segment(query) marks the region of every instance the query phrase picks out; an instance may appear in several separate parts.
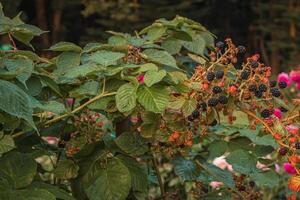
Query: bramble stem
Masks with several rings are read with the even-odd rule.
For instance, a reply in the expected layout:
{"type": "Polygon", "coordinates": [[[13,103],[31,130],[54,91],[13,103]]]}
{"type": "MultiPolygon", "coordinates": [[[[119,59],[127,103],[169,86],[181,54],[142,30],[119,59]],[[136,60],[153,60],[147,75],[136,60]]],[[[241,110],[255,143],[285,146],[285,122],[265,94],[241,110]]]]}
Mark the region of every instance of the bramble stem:
{"type": "Polygon", "coordinates": [[[161,193],[162,198],[165,199],[166,199],[166,195],[165,193],[164,186],[161,175],[160,174],[158,165],[156,157],[154,151],[152,154],[153,156],[153,160],[152,158],[153,165],[155,169],[158,180],[159,185],[161,193]]]}

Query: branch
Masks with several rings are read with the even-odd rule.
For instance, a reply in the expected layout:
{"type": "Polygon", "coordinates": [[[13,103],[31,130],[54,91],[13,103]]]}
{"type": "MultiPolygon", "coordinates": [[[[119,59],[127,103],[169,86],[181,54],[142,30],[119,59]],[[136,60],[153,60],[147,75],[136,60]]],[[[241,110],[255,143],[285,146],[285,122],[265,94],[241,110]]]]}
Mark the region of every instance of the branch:
{"type": "Polygon", "coordinates": [[[164,191],[164,186],[161,175],[160,174],[157,161],[156,158],[154,151],[153,154],[152,152],[153,157],[152,161],[157,175],[158,180],[161,193],[161,195],[163,199],[167,199],[166,196],[165,189],[164,191]]]}
{"type": "Polygon", "coordinates": [[[14,48],[13,52],[17,51],[18,50],[16,46],[15,42],[11,34],[9,33],[8,32],[8,36],[13,46],[13,50],[14,48]]]}

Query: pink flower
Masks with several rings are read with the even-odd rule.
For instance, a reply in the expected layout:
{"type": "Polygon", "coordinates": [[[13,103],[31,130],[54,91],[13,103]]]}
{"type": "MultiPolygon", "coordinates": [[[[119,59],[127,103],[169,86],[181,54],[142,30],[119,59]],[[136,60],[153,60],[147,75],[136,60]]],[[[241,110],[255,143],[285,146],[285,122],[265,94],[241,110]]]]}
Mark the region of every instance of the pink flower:
{"type": "Polygon", "coordinates": [[[67,105],[71,106],[72,104],[73,106],[74,100],[73,98],[72,98],[67,98],[66,101],[67,105]]]}
{"type": "Polygon", "coordinates": [[[221,182],[216,181],[212,181],[210,184],[211,187],[214,188],[218,188],[224,184],[221,182]]]}
{"type": "Polygon", "coordinates": [[[43,137],[41,138],[49,144],[53,145],[57,145],[58,143],[58,138],[57,137],[47,136],[45,137],[43,137]]]}
{"type": "Polygon", "coordinates": [[[137,79],[139,83],[144,83],[144,75],[142,74],[138,76],[137,79]]]}
{"type": "Polygon", "coordinates": [[[287,126],[286,125],[286,130],[290,133],[294,135],[298,134],[299,128],[298,126],[291,124],[287,126]]]}
{"type": "Polygon", "coordinates": [[[275,172],[280,173],[280,168],[279,164],[275,164],[275,172]]]}
{"type": "Polygon", "coordinates": [[[292,81],[287,73],[282,72],[282,73],[279,74],[277,78],[277,81],[280,82],[286,82],[288,86],[289,85],[290,85],[292,81]]]}
{"type": "Polygon", "coordinates": [[[279,119],[283,118],[282,117],[282,113],[280,109],[276,108],[275,110],[274,108],[273,115],[279,119]]]}
{"type": "Polygon", "coordinates": [[[299,71],[292,70],[289,75],[291,80],[297,82],[299,82],[300,80],[300,71],[298,70],[299,71]]]}
{"type": "Polygon", "coordinates": [[[230,170],[228,171],[233,171],[232,165],[231,165],[228,163],[227,162],[225,159],[225,156],[222,156],[218,157],[213,160],[213,164],[218,167],[224,170],[225,169],[230,170]]]}
{"type": "Polygon", "coordinates": [[[297,82],[296,85],[296,89],[299,90],[300,90],[300,82],[297,82]]]}
{"type": "Polygon", "coordinates": [[[294,167],[289,163],[285,163],[284,162],[283,167],[286,173],[291,174],[296,174],[297,173],[294,167]]]}

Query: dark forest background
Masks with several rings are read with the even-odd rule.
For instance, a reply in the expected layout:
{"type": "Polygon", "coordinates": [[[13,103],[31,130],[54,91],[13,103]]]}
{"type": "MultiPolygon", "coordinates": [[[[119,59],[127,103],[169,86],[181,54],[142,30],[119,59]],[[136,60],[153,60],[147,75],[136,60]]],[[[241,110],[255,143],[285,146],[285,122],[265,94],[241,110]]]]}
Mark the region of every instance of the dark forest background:
{"type": "MultiPolygon", "coordinates": [[[[293,68],[300,64],[300,0],[0,0],[4,7],[5,14],[12,17],[23,11],[22,17],[24,21],[38,26],[45,30],[49,31],[40,38],[35,40],[33,44],[38,52],[43,53],[42,49],[46,49],[52,44],[62,40],[77,43],[83,45],[88,42],[99,41],[104,41],[108,36],[105,31],[110,30],[134,33],[135,30],[139,30],[143,27],[148,25],[158,18],[166,18],[170,19],[177,15],[181,15],[197,21],[201,23],[217,36],[217,40],[223,40],[227,37],[231,37],[238,44],[246,46],[249,54],[260,53],[264,62],[274,67],[275,73],[293,68]]],[[[7,42],[6,38],[2,38],[1,43],[7,42]]]]}

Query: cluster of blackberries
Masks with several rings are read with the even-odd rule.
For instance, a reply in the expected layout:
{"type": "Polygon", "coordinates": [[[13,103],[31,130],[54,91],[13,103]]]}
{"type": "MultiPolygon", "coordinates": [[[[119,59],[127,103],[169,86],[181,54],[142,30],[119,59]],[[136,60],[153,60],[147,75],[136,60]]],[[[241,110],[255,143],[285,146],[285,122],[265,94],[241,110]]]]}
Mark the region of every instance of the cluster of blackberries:
{"type": "Polygon", "coordinates": [[[209,71],[206,76],[207,81],[211,82],[212,81],[216,78],[217,79],[222,79],[224,75],[224,71],[220,70],[215,72],[209,71]]]}
{"type": "Polygon", "coordinates": [[[264,95],[262,94],[268,90],[268,87],[264,84],[260,84],[257,88],[257,85],[253,84],[252,84],[248,86],[248,90],[251,92],[253,92],[256,97],[260,98],[264,95]]]}
{"type": "Polygon", "coordinates": [[[197,106],[196,110],[193,111],[191,115],[188,116],[188,120],[190,121],[194,121],[194,120],[199,118],[200,116],[200,112],[203,111],[203,112],[207,110],[207,104],[204,102],[200,103],[198,103],[197,106]]]}
{"type": "Polygon", "coordinates": [[[227,104],[228,102],[228,97],[224,95],[221,95],[217,98],[213,98],[215,97],[208,99],[207,104],[209,107],[214,107],[218,105],[219,103],[222,104],[227,104]]]}
{"type": "MultiPolygon", "coordinates": [[[[256,97],[261,98],[264,92],[267,92],[268,88],[265,84],[260,84],[258,87],[254,84],[252,84],[248,86],[248,89],[249,91],[254,93],[256,97]]],[[[270,81],[269,86],[270,84],[270,91],[272,95],[272,96],[276,97],[280,97],[281,96],[281,92],[277,87],[276,89],[277,82],[275,81],[270,81]]],[[[279,88],[282,89],[286,88],[287,86],[288,85],[284,82],[279,82],[278,85],[279,88]]]]}
{"type": "Polygon", "coordinates": [[[250,75],[250,71],[249,70],[245,70],[241,72],[241,79],[246,80],[248,79],[250,75]]]}

